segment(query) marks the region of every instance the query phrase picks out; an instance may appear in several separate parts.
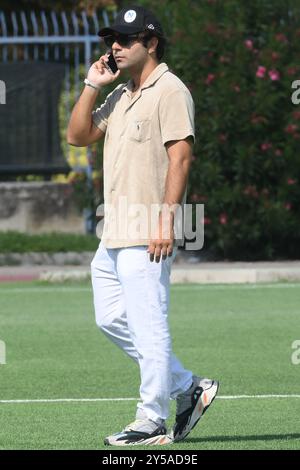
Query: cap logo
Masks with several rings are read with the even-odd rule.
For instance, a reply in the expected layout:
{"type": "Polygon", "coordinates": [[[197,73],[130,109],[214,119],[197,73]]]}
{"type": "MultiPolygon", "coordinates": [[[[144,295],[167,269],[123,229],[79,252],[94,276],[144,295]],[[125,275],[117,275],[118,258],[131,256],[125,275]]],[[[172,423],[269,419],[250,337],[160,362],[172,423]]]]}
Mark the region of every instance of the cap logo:
{"type": "Polygon", "coordinates": [[[131,23],[135,20],[137,15],[135,10],[129,10],[125,13],[124,18],[125,22],[130,23],[131,23]]]}
{"type": "Polygon", "coordinates": [[[150,24],[146,27],[149,29],[155,30],[153,29],[155,29],[153,25],[154,24],[150,24]]]}

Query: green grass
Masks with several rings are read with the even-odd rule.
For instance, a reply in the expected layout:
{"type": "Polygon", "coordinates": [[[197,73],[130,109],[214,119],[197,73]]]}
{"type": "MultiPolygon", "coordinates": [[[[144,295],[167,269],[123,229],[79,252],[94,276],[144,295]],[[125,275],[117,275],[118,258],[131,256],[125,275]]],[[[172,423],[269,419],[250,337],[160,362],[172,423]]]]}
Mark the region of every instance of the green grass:
{"type": "MultiPolygon", "coordinates": [[[[56,398],[101,398],[138,397],[139,379],[138,367],[99,332],[94,322],[92,295],[89,284],[50,285],[36,283],[0,285],[0,339],[6,342],[6,365],[0,365],[0,400],[56,398]]],[[[300,285],[274,284],[274,286],[250,286],[244,285],[214,286],[176,285],[171,288],[170,322],[172,331],[174,351],[186,366],[199,374],[220,379],[220,395],[300,394],[300,365],[293,365],[291,360],[293,340],[300,339],[299,320],[300,285]]],[[[103,437],[117,431],[134,419],[136,401],[108,402],[38,403],[0,403],[0,449],[104,449],[103,437]]],[[[300,398],[250,398],[233,400],[218,399],[184,442],[162,448],[175,450],[222,449],[300,449],[300,398]]],[[[170,427],[174,417],[174,402],[171,403],[170,427]]]]}

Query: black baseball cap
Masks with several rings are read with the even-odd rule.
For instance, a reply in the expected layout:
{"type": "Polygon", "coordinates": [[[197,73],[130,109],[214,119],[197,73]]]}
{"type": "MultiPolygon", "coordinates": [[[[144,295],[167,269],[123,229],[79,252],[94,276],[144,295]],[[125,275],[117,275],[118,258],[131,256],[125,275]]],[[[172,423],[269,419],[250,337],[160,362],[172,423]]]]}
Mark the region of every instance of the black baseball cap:
{"type": "Polygon", "coordinates": [[[111,35],[116,32],[122,34],[133,34],[144,31],[150,31],[155,35],[163,37],[164,35],[163,30],[161,25],[153,13],[143,7],[139,6],[130,6],[122,9],[117,15],[115,19],[114,24],[110,27],[106,27],[101,29],[98,33],[100,37],[111,35]]]}

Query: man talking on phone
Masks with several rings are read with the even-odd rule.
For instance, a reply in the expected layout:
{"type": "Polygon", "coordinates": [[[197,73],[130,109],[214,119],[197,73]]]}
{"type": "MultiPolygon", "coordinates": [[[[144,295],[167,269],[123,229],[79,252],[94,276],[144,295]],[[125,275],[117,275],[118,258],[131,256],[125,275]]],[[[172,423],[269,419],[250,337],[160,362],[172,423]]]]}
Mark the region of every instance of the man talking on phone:
{"type": "Polygon", "coordinates": [[[134,422],[104,439],[106,445],[160,445],[183,440],[190,432],[215,398],[218,388],[218,381],[197,376],[183,366],[173,353],[168,322],[170,271],[179,243],[174,229],[175,207],[182,208],[186,198],[186,190],[194,140],[194,105],[190,92],[180,79],[171,72],[161,60],[164,53],[165,39],[162,27],[153,13],[140,6],[128,6],[119,12],[113,25],[100,30],[99,34],[110,50],[91,66],[85,80],[85,87],[72,112],[68,128],[68,143],[77,146],[87,146],[105,137],[103,158],[105,215],[103,232],[100,244],[91,265],[96,323],[106,336],[138,364],[140,372],[140,397],[134,422]],[[100,108],[94,109],[96,98],[105,85],[115,81],[126,70],[131,78],[128,82],[118,85],[106,98],[100,108]],[[172,430],[168,435],[165,423],[168,417],[170,398],[176,400],[176,419],[172,430]],[[143,230],[135,230],[137,208],[145,216],[142,222],[143,230]],[[152,217],[152,207],[158,207],[157,217],[152,217]]]}

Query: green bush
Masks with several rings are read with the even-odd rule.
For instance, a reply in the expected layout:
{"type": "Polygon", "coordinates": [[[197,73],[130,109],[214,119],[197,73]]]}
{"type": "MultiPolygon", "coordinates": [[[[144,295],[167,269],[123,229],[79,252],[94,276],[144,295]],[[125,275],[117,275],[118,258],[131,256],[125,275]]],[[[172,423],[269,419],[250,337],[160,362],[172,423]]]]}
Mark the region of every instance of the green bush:
{"type": "Polygon", "coordinates": [[[205,203],[205,248],[213,257],[246,260],[296,258],[300,257],[300,135],[300,107],[291,102],[292,82],[300,78],[300,2],[284,0],[253,0],[247,3],[236,0],[164,0],[139,1],[153,10],[161,20],[166,31],[169,45],[164,59],[172,70],[184,81],[191,91],[196,105],[196,143],[194,149],[195,158],[192,165],[189,189],[189,202],[205,203]]]}
{"type": "Polygon", "coordinates": [[[18,232],[10,231],[5,232],[0,232],[0,253],[8,253],[45,252],[49,253],[75,251],[73,252],[91,251],[95,251],[99,244],[99,240],[93,235],[79,235],[59,233],[54,233],[34,235],[30,235],[18,232]]]}

